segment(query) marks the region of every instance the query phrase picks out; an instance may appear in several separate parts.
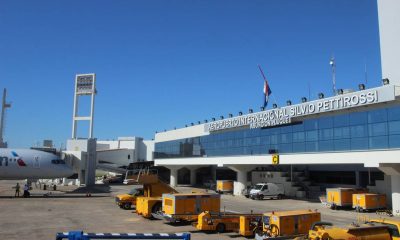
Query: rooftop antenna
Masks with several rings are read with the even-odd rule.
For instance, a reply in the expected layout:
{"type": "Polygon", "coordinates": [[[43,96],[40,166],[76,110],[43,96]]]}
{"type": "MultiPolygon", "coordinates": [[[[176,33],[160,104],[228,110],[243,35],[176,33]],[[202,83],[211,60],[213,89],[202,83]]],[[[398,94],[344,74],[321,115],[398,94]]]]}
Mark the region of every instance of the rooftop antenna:
{"type": "Polygon", "coordinates": [[[11,107],[11,104],[6,102],[7,91],[5,87],[3,91],[2,106],[1,114],[0,127],[0,148],[7,148],[7,142],[4,142],[3,133],[4,135],[5,123],[5,117],[6,109],[11,107]]]}
{"type": "Polygon", "coordinates": [[[336,64],[334,56],[332,54],[332,56],[329,63],[331,65],[332,71],[332,75],[333,91],[333,95],[336,95],[337,94],[336,85],[336,64]]]}
{"type": "Polygon", "coordinates": [[[365,69],[364,67],[365,79],[365,86],[367,86],[368,81],[367,68],[367,64],[365,59],[365,67],[364,65],[365,69]]]}

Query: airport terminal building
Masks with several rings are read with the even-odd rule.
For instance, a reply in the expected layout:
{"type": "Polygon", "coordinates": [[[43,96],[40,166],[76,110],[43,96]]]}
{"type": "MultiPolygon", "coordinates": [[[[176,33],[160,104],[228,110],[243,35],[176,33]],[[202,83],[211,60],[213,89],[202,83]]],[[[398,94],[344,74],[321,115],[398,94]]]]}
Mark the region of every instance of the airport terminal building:
{"type": "Polygon", "coordinates": [[[340,91],[332,97],[325,97],[321,94],[317,100],[303,99],[300,103],[283,106],[257,112],[239,113],[235,116],[231,115],[227,118],[215,119],[178,129],[156,133],[154,158],[156,165],[168,167],[171,171],[170,185],[203,183],[211,179],[234,179],[234,195],[241,195],[246,186],[259,182],[279,182],[283,184],[287,195],[301,197],[312,197],[322,193],[327,186],[341,186],[368,187],[371,192],[385,193],[395,215],[400,215],[400,72],[397,59],[400,54],[400,31],[395,23],[400,21],[398,14],[400,4],[394,0],[378,1],[378,8],[381,51],[382,75],[382,86],[366,89],[361,85],[357,91],[340,91]]]}

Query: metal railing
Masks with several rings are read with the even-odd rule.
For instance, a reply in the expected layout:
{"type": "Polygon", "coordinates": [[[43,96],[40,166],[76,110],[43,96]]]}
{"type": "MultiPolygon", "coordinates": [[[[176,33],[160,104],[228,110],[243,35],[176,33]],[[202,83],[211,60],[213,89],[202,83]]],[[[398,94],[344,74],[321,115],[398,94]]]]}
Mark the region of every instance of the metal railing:
{"type": "Polygon", "coordinates": [[[69,240],[79,240],[102,239],[175,239],[190,240],[192,236],[188,233],[176,233],[172,234],[164,233],[85,233],[81,231],[73,231],[69,232],[57,233],[56,240],[68,239],[69,240]]]}

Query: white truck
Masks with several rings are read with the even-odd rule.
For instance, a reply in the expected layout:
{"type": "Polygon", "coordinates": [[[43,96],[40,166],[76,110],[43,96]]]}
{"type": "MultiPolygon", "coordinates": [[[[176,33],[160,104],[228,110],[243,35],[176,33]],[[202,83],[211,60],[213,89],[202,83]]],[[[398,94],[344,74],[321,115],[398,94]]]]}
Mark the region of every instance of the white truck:
{"type": "Polygon", "coordinates": [[[285,195],[284,190],[283,184],[275,183],[259,183],[255,185],[254,185],[252,189],[250,190],[249,197],[254,200],[257,199],[261,200],[265,198],[275,198],[280,199],[285,195]]]}

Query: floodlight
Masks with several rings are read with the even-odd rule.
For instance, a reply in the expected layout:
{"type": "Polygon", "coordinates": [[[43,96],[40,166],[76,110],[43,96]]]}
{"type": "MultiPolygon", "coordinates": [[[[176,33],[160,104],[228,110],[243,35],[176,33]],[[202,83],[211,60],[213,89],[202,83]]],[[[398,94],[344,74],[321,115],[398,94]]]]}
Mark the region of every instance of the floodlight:
{"type": "Polygon", "coordinates": [[[383,80],[382,78],[383,85],[388,85],[390,82],[388,78],[384,78],[383,80]]]}

